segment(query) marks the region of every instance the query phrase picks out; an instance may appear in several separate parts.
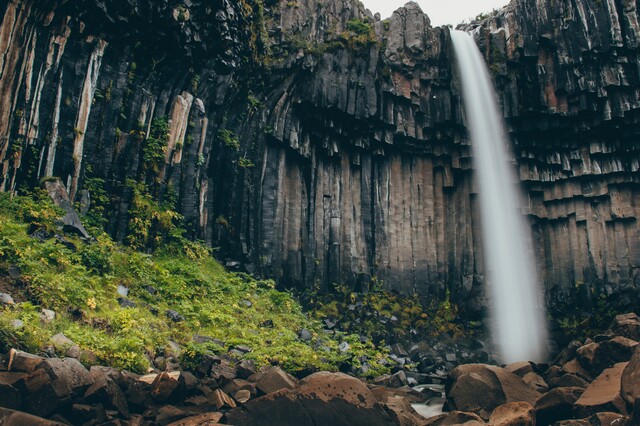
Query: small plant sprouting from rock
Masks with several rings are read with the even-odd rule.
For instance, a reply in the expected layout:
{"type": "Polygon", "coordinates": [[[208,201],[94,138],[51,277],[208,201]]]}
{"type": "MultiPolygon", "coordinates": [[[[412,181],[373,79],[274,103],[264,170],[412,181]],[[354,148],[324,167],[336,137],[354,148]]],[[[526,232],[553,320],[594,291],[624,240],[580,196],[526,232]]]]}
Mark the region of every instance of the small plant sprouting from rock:
{"type": "Polygon", "coordinates": [[[240,148],[240,144],[237,135],[232,131],[228,129],[220,129],[218,132],[218,140],[221,144],[234,151],[238,151],[240,148]]]}

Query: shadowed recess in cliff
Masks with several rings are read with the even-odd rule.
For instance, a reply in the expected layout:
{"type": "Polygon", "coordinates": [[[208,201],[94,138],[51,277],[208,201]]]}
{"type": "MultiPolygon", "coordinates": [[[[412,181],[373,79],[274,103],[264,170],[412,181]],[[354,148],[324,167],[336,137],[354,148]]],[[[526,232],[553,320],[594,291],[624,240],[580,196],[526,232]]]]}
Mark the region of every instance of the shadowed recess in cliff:
{"type": "Polygon", "coordinates": [[[491,296],[493,334],[499,351],[504,361],[509,363],[526,360],[542,361],[545,349],[544,315],[541,306],[537,278],[534,268],[533,251],[529,231],[520,212],[521,200],[513,168],[508,162],[508,142],[496,104],[494,92],[485,63],[472,38],[466,32],[454,31],[451,35],[463,90],[465,110],[468,121],[473,145],[477,178],[479,182],[479,195],[487,266],[488,284],[491,296]]]}

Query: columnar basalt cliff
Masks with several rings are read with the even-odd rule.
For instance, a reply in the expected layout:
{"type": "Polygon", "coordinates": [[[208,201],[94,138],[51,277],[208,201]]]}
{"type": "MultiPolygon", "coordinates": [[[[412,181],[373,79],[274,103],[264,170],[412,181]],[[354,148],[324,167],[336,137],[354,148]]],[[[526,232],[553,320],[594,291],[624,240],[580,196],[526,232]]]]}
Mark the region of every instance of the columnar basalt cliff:
{"type": "MultiPolygon", "coordinates": [[[[221,249],[221,255],[244,263],[249,271],[277,278],[283,285],[326,289],[336,282],[364,289],[375,278],[400,291],[442,298],[449,289],[454,299],[474,310],[483,306],[482,248],[472,169],[472,154],[464,123],[448,28],[434,28],[416,4],[409,3],[384,22],[350,0],[99,1],[11,0],[0,9],[0,132],[1,190],[14,191],[36,186],[41,178],[60,177],[77,201],[89,199],[87,179],[101,178],[110,199],[107,229],[122,240],[127,236],[134,181],[146,181],[157,198],[174,197],[191,235],[221,249]],[[160,161],[153,160],[148,149],[156,118],[168,118],[168,137],[160,161]]],[[[511,5],[483,22],[470,25],[494,75],[501,104],[515,143],[516,162],[529,194],[531,222],[549,303],[555,307],[567,302],[593,303],[594,296],[616,294],[620,303],[634,302],[640,281],[639,183],[640,79],[638,56],[640,29],[635,2],[625,0],[513,1],[511,5]]]]}

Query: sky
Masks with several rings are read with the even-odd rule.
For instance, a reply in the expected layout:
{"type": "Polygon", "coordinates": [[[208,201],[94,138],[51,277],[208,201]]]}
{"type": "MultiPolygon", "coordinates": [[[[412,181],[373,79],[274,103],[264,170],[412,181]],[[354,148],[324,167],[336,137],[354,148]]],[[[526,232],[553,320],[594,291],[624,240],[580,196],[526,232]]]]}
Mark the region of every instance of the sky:
{"type": "MultiPolygon", "coordinates": [[[[481,13],[489,12],[494,9],[499,9],[507,4],[509,0],[415,0],[430,18],[433,26],[439,26],[449,24],[455,25],[463,21],[476,16],[481,13]]],[[[359,0],[369,9],[374,13],[380,12],[383,19],[389,17],[398,8],[404,5],[409,0],[359,0]]]]}

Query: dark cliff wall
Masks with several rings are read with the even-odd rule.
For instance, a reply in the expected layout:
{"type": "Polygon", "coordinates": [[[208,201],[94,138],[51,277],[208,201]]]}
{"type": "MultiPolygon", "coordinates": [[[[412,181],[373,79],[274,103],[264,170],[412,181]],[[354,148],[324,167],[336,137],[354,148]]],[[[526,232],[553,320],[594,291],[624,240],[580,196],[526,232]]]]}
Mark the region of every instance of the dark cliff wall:
{"type": "MultiPolygon", "coordinates": [[[[383,23],[348,0],[171,2],[69,1],[13,1],[4,6],[0,40],[0,159],[3,169],[2,190],[13,191],[47,176],[60,176],[78,200],[88,177],[102,177],[111,196],[107,228],[120,239],[126,236],[131,189],[126,179],[146,180],[159,188],[157,194],[174,192],[191,234],[221,248],[222,255],[243,261],[250,270],[271,276],[290,286],[326,288],[340,282],[362,289],[375,277],[389,287],[441,298],[449,288],[455,299],[474,309],[482,305],[482,250],[472,171],[472,155],[463,120],[447,28],[433,28],[416,4],[409,4],[383,23]],[[168,148],[163,166],[151,177],[141,154],[154,117],[170,117],[168,148]]],[[[640,281],[640,257],[637,116],[640,105],[636,3],[625,1],[519,1],[475,27],[476,37],[488,60],[513,139],[520,175],[529,192],[531,221],[549,302],[554,305],[610,294],[632,297],[640,281]]]]}

